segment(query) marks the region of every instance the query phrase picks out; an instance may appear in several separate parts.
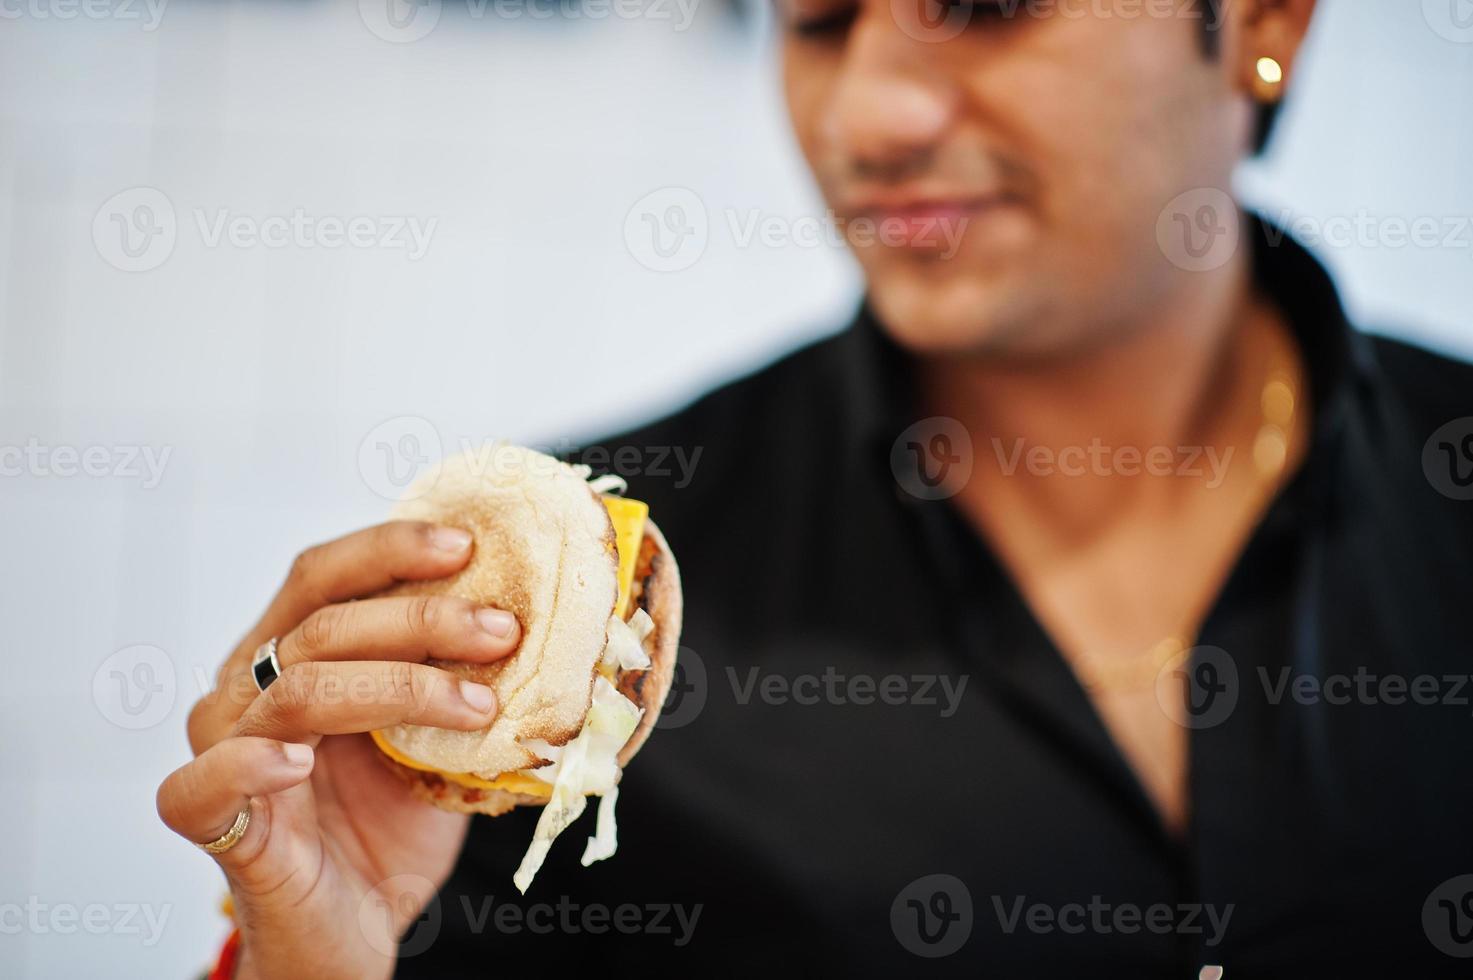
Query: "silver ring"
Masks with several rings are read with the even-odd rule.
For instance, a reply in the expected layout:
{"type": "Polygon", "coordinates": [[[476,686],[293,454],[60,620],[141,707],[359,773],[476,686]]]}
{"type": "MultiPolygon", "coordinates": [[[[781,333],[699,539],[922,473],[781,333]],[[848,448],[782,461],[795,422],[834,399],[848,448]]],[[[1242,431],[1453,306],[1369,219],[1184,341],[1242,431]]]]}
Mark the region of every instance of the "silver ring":
{"type": "Polygon", "coordinates": [[[263,692],[281,675],[282,670],[277,654],[278,640],[274,637],[259,646],[254,655],[251,664],[251,674],[258,689],[263,692]]]}

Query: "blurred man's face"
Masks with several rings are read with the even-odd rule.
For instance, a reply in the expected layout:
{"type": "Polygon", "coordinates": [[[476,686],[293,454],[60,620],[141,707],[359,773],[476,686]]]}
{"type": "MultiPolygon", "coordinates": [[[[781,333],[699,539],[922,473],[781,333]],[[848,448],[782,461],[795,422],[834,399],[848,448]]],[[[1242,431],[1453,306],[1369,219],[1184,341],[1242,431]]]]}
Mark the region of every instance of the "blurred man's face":
{"type": "Polygon", "coordinates": [[[1232,168],[1247,147],[1253,117],[1249,103],[1234,83],[1236,30],[1230,23],[1219,32],[1222,54],[1209,59],[1200,44],[1205,5],[1124,0],[1062,0],[1046,5],[1017,0],[980,0],[964,8],[940,6],[935,0],[775,0],[784,28],[785,89],[795,132],[830,206],[847,229],[880,319],[897,340],[919,352],[967,351],[1020,356],[1068,355],[1132,329],[1188,279],[1157,247],[1157,221],[1168,201],[1195,187],[1228,188],[1232,168]]]}

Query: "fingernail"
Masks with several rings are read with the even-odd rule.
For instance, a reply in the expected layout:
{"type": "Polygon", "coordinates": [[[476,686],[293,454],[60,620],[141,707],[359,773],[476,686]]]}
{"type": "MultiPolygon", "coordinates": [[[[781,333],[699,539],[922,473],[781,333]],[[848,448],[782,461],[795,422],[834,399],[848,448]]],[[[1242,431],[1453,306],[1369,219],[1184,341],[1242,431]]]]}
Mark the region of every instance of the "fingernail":
{"type": "Polygon", "coordinates": [[[434,527],[430,533],[431,540],[435,547],[441,550],[453,553],[462,552],[470,545],[472,538],[469,532],[461,529],[448,527],[434,527]]]}
{"type": "Polygon", "coordinates": [[[298,743],[286,743],[283,748],[283,753],[287,761],[293,766],[305,768],[311,764],[314,756],[314,751],[311,746],[298,743]]]}
{"type": "Polygon", "coordinates": [[[500,638],[509,637],[516,624],[515,616],[508,611],[492,608],[483,608],[476,611],[475,618],[482,629],[493,636],[500,638]]]}
{"type": "Polygon", "coordinates": [[[462,699],[475,710],[481,713],[486,713],[490,711],[494,702],[494,693],[490,687],[468,681],[462,680],[459,685],[462,699]]]}

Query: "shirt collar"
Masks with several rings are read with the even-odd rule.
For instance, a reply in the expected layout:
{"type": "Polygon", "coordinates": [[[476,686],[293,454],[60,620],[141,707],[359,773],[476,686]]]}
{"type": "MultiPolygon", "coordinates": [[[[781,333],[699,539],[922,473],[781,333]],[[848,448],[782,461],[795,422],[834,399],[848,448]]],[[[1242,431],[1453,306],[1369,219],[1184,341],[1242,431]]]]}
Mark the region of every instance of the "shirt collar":
{"type": "MultiPolygon", "coordinates": [[[[1253,280],[1284,314],[1304,356],[1313,413],[1313,441],[1301,473],[1325,473],[1321,463],[1332,450],[1343,422],[1351,388],[1375,370],[1373,351],[1365,335],[1351,327],[1334,282],[1324,266],[1286,232],[1254,214],[1246,214],[1243,221],[1250,247],[1253,280]]],[[[887,335],[866,298],[840,342],[840,406],[847,421],[843,441],[849,464],[866,468],[888,459],[892,444],[902,431],[919,419],[913,356],[887,335]]],[[[1296,494],[1324,488],[1321,478],[1295,479],[1292,489],[1296,494]]]]}

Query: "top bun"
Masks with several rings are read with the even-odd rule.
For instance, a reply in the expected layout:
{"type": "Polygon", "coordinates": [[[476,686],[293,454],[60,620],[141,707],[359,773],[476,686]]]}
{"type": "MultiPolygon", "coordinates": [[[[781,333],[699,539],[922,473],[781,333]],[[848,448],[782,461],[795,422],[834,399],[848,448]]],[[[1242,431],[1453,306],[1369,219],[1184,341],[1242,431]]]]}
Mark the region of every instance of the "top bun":
{"type": "Polygon", "coordinates": [[[489,728],[470,733],[403,724],[382,730],[387,741],[405,755],[446,772],[470,772],[486,778],[547,763],[521,743],[528,738],[562,746],[579,733],[591,701],[596,665],[606,645],[606,632],[618,595],[618,564],[613,525],[607,511],[579,469],[533,450],[492,442],[445,459],[418,478],[392,512],[393,519],[424,520],[461,528],[474,535],[474,551],[468,564],[459,573],[444,579],[400,583],[381,595],[452,595],[513,612],[523,635],[516,653],[489,665],[432,660],[428,663],[495,689],[499,711],[489,728]]]}

